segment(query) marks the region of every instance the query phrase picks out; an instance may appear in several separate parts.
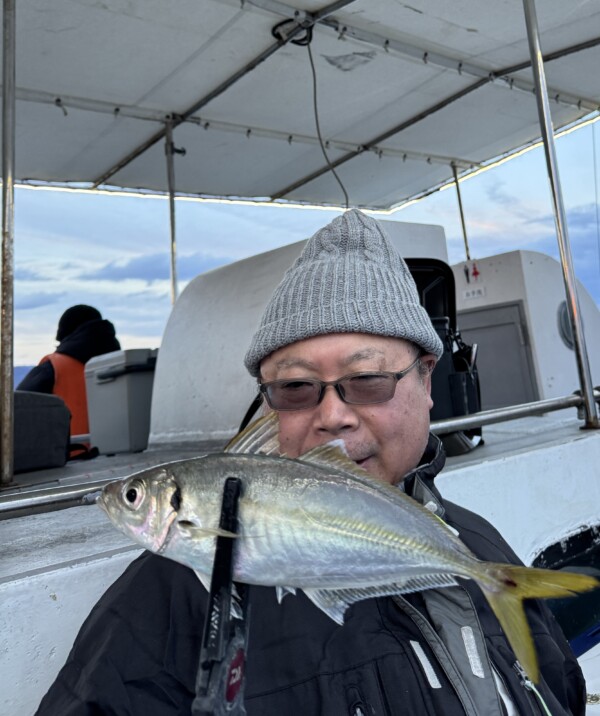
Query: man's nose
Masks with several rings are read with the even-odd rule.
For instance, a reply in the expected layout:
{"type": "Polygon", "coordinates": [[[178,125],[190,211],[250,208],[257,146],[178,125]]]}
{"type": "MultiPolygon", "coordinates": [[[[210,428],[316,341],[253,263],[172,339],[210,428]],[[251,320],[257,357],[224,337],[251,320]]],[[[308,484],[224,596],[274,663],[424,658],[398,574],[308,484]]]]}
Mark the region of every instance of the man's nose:
{"type": "Polygon", "coordinates": [[[316,420],[316,428],[322,431],[326,431],[332,434],[337,434],[344,431],[352,429],[358,426],[359,422],[358,416],[354,406],[344,402],[341,398],[334,386],[330,385],[325,388],[322,400],[317,407],[316,420]]]}

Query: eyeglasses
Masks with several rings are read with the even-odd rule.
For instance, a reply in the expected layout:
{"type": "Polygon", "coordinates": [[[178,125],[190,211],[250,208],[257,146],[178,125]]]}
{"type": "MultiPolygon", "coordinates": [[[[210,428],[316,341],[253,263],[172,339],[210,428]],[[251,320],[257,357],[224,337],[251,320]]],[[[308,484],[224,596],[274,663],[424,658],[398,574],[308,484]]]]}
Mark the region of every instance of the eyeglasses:
{"type": "Polygon", "coordinates": [[[395,393],[397,382],[410,372],[419,362],[420,355],[409,367],[402,371],[396,372],[362,372],[350,374],[342,377],[337,380],[327,382],[309,378],[281,380],[260,384],[259,388],[271,408],[278,411],[288,411],[301,410],[316,407],[322,400],[327,386],[334,386],[336,391],[343,402],[350,404],[374,404],[386,402],[392,399],[395,393]]]}

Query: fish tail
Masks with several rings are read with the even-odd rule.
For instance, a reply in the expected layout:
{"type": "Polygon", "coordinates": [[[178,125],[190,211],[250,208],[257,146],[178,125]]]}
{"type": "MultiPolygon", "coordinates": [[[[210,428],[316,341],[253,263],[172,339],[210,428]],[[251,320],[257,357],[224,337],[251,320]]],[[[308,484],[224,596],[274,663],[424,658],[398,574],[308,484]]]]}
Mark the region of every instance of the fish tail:
{"type": "Polygon", "coordinates": [[[478,583],[500,623],[515,654],[532,683],[539,682],[539,667],[532,636],[527,621],[522,600],[533,598],[558,598],[570,596],[593,589],[600,586],[600,581],[591,576],[569,572],[500,564],[490,564],[485,571],[487,578],[477,579],[478,583]]]}

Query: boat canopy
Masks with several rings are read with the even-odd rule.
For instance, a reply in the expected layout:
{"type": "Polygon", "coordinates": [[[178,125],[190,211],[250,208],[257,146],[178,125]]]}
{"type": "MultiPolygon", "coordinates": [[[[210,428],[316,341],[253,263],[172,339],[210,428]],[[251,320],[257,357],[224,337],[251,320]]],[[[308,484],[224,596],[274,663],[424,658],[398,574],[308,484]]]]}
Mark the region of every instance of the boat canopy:
{"type": "MultiPolygon", "coordinates": [[[[539,140],[540,130],[522,0],[448,2],[444,0],[347,0],[329,4],[307,0],[107,0],[20,0],[16,7],[16,148],[15,181],[155,192],[168,191],[164,138],[172,130],[177,194],[336,206],[389,209],[424,195],[463,175],[539,140]],[[346,191],[347,200],[328,163],[332,164],[346,191]]],[[[538,7],[538,20],[554,129],[568,126],[598,111],[600,92],[600,3],[545,0],[538,7]]]]}

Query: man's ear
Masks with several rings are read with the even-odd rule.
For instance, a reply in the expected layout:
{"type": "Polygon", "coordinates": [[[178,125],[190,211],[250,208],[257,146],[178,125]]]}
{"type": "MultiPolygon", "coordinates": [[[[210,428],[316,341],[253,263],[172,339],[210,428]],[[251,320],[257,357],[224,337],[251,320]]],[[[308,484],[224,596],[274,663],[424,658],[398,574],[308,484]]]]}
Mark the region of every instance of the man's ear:
{"type": "Polygon", "coordinates": [[[420,358],[421,368],[421,378],[428,394],[431,395],[431,377],[438,360],[436,356],[432,354],[425,354],[420,358]]]}

